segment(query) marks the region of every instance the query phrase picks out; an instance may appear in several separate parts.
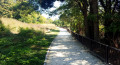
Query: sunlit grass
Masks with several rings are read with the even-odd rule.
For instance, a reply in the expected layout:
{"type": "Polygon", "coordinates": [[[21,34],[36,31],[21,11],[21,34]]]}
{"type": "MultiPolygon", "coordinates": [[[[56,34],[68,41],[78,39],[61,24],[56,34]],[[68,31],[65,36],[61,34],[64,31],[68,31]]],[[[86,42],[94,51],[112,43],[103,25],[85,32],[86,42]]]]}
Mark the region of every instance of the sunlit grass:
{"type": "MultiPolygon", "coordinates": [[[[0,65],[43,65],[44,63],[45,57],[49,46],[58,33],[60,31],[54,26],[56,25],[50,24],[29,24],[18,21],[14,19],[4,18],[2,18],[2,21],[6,28],[9,24],[9,28],[8,28],[12,33],[7,35],[0,36],[0,65]],[[18,34],[13,34],[16,33],[18,34]]],[[[0,35],[4,34],[3,33],[1,34],[0,35]]],[[[4,30],[2,31],[4,32],[4,30]]],[[[7,34],[7,32],[5,33],[7,34]]]]}
{"type": "Polygon", "coordinates": [[[7,27],[9,28],[11,32],[16,34],[20,32],[19,31],[21,27],[24,28],[32,28],[36,30],[42,30],[40,31],[46,32],[50,29],[55,29],[57,27],[53,24],[38,24],[26,23],[19,21],[15,19],[9,18],[1,18],[2,23],[7,27]]]}

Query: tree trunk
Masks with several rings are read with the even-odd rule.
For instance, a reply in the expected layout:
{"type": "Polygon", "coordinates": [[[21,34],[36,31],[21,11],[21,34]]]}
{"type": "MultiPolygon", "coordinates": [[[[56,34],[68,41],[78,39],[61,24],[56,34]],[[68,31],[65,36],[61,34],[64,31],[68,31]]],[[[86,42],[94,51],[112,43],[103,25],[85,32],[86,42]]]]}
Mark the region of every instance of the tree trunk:
{"type": "Polygon", "coordinates": [[[87,15],[88,17],[87,13],[87,9],[84,9],[84,14],[83,12],[84,19],[84,23],[85,31],[84,29],[86,37],[89,37],[89,28],[88,30],[89,26],[88,28],[89,23],[88,25],[87,15]]]}
{"type": "MultiPolygon", "coordinates": [[[[89,24],[89,28],[88,26],[89,32],[89,38],[94,39],[94,22],[93,24],[94,20],[90,18],[88,20],[89,24]]],[[[94,11],[93,4],[93,0],[89,0],[90,8],[90,14],[89,12],[90,17],[94,14],[93,9],[94,11]]]]}
{"type": "Polygon", "coordinates": [[[107,18],[105,18],[105,24],[104,22],[105,30],[105,43],[109,45],[110,45],[111,40],[113,37],[113,33],[108,30],[108,29],[112,22],[111,17],[108,16],[111,16],[111,1],[110,0],[106,0],[106,4],[105,13],[105,17],[109,17],[107,18]]]}
{"type": "Polygon", "coordinates": [[[97,41],[99,41],[99,28],[98,15],[98,1],[96,0],[89,0],[90,6],[90,15],[92,15],[94,19],[90,20],[89,26],[90,24],[90,28],[91,32],[90,30],[91,36],[91,38],[97,41]],[[93,24],[93,25],[92,26],[92,24],[93,24]],[[93,30],[92,31],[92,29],[93,29],[93,30]]]}
{"type": "Polygon", "coordinates": [[[88,27],[87,16],[87,11],[84,15],[83,13],[84,17],[84,23],[85,31],[84,29],[86,37],[89,37],[89,32],[88,27]]]}
{"type": "Polygon", "coordinates": [[[87,37],[91,37],[88,35],[90,35],[89,31],[88,27],[89,28],[88,24],[89,26],[87,18],[88,15],[87,14],[88,5],[88,1],[87,0],[83,0],[82,4],[79,0],[75,0],[78,4],[83,14],[84,18],[84,24],[85,30],[84,28],[86,38],[87,37]],[[82,5],[83,5],[83,6],[82,7],[82,5]]]}
{"type": "Polygon", "coordinates": [[[98,0],[93,0],[93,9],[94,7],[93,11],[96,16],[96,20],[94,22],[94,40],[99,41],[99,27],[98,14],[98,0]]]}
{"type": "Polygon", "coordinates": [[[84,18],[84,23],[85,31],[84,29],[86,37],[91,37],[88,35],[90,35],[89,31],[89,27],[88,24],[89,26],[87,16],[88,16],[87,11],[88,7],[87,0],[83,0],[84,4],[83,2],[83,12],[82,10],[84,18]]]}

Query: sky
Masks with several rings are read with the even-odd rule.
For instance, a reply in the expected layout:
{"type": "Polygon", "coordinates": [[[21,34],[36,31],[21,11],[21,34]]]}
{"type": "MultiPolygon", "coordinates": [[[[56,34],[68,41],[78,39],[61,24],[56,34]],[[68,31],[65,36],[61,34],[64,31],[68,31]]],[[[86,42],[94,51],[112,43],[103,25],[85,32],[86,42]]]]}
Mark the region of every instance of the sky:
{"type": "Polygon", "coordinates": [[[55,1],[54,3],[53,1],[53,7],[46,9],[42,12],[42,16],[46,17],[44,18],[49,18],[49,17],[53,20],[55,20],[59,19],[59,17],[60,15],[49,16],[48,11],[49,12],[51,12],[60,7],[64,2],[59,1],[55,1]]]}

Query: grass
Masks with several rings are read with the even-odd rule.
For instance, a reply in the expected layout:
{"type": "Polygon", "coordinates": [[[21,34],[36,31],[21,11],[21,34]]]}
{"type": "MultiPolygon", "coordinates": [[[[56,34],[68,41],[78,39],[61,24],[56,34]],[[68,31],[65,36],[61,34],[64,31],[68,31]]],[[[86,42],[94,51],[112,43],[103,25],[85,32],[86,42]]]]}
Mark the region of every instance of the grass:
{"type": "Polygon", "coordinates": [[[24,28],[32,28],[36,30],[40,30],[46,32],[47,32],[48,29],[55,29],[57,27],[53,24],[35,24],[29,23],[31,24],[25,23],[24,23],[15,19],[9,18],[2,18],[0,19],[4,25],[5,26],[9,28],[12,33],[17,34],[18,34],[21,27],[24,28]]]}
{"type": "MultiPolygon", "coordinates": [[[[6,34],[2,33],[0,35],[1,36],[0,39],[0,65],[43,65],[44,63],[45,57],[49,46],[53,40],[56,36],[59,31],[55,28],[57,27],[53,28],[51,28],[55,26],[51,26],[50,32],[44,32],[40,30],[36,30],[34,26],[33,28],[32,25],[36,25],[38,26],[42,24],[33,24],[21,23],[31,27],[32,28],[28,28],[23,25],[23,28],[22,25],[21,24],[21,29],[20,27],[19,30],[20,31],[16,34],[10,32],[6,32],[6,34]]],[[[7,26],[3,26],[4,30],[1,30],[0,32],[5,32],[5,30],[11,31],[10,29],[4,28],[7,26]]],[[[47,25],[46,28],[45,27],[46,31],[48,29],[47,25]]],[[[16,23],[14,23],[16,26],[17,21],[16,23]]],[[[48,24],[44,24],[46,25],[48,24]]],[[[13,24],[12,26],[14,26],[13,24]]],[[[18,26],[19,27],[19,24],[18,26]]]]}

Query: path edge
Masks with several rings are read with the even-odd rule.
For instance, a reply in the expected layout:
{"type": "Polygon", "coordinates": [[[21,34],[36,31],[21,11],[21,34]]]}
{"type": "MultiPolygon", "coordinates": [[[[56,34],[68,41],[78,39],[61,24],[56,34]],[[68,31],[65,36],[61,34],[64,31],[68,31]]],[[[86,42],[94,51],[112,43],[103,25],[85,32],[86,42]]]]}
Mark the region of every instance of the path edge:
{"type": "Polygon", "coordinates": [[[59,32],[53,40],[50,45],[47,51],[47,53],[45,57],[44,65],[47,65],[49,55],[51,47],[52,47],[53,43],[57,37],[60,32],[59,32]]]}

